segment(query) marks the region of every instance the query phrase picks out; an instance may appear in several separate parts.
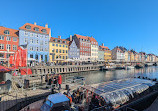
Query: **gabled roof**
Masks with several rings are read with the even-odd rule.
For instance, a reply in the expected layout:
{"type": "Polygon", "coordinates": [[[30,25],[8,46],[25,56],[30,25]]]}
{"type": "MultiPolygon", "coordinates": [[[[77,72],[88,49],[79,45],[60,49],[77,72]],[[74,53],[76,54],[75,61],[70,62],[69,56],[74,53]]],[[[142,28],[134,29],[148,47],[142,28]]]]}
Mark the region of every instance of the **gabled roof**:
{"type": "Polygon", "coordinates": [[[21,29],[26,30],[38,33],[47,34],[49,34],[50,30],[50,28],[48,28],[41,26],[28,23],[25,23],[22,27],[18,28],[21,29]],[[31,26],[31,30],[27,29],[26,28],[27,25],[31,26]],[[39,28],[39,31],[35,31],[34,29],[35,27],[39,28]],[[42,32],[42,29],[45,29],[46,31],[46,33],[42,32]]]}
{"type": "Polygon", "coordinates": [[[95,46],[97,43],[96,39],[92,37],[88,37],[88,38],[93,45],[95,41],[95,46]]]}
{"type": "Polygon", "coordinates": [[[8,30],[10,34],[7,36],[18,37],[19,35],[19,31],[14,29],[8,28],[1,26],[0,27],[0,35],[5,35],[4,32],[6,30],[8,30]]]}
{"type": "Polygon", "coordinates": [[[74,36],[76,36],[79,40],[79,38],[88,40],[88,37],[87,36],[77,35],[79,34],[74,34],[74,36]]]}
{"type": "Polygon", "coordinates": [[[109,48],[105,46],[99,46],[100,48],[109,50],[109,48]]]}
{"type": "MultiPolygon", "coordinates": [[[[50,42],[55,42],[55,39],[60,40],[62,41],[63,44],[63,40],[64,42],[65,40],[68,45],[69,43],[69,41],[65,39],[63,39],[51,37],[50,40],[50,42]]],[[[58,43],[59,43],[59,42],[58,41],[58,43]]]]}

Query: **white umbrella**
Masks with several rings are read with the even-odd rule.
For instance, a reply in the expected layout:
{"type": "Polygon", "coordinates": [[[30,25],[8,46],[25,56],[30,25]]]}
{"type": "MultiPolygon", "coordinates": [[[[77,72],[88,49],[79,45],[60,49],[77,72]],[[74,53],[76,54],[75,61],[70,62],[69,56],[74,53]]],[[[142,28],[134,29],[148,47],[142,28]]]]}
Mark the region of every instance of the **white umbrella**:
{"type": "Polygon", "coordinates": [[[32,58],[28,58],[28,61],[36,61],[36,59],[32,58]]]}

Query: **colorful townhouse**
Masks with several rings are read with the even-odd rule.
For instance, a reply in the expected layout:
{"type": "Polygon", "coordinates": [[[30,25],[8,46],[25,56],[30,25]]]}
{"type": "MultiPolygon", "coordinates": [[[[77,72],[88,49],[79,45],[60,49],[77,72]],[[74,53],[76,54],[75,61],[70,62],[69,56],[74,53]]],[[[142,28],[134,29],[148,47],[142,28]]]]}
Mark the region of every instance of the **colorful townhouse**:
{"type": "Polygon", "coordinates": [[[59,63],[67,62],[66,59],[68,59],[68,51],[69,41],[68,41],[65,39],[61,39],[61,36],[58,36],[58,38],[51,37],[50,40],[49,44],[50,62],[59,63]]]}
{"type": "Polygon", "coordinates": [[[39,62],[48,62],[49,60],[49,42],[51,35],[51,31],[49,27],[48,29],[48,24],[45,25],[45,27],[37,25],[36,23],[33,24],[27,23],[25,24],[21,27],[19,29],[19,45],[22,46],[27,46],[28,61],[30,59],[34,59],[39,62]]]}
{"type": "Polygon", "coordinates": [[[99,46],[100,51],[101,50],[104,51],[104,61],[106,62],[110,62],[112,59],[112,53],[110,49],[106,46],[105,47],[103,42],[101,46],[99,46]]]}
{"type": "Polygon", "coordinates": [[[135,51],[134,52],[134,61],[137,62],[138,62],[139,58],[139,54],[135,51]]]}
{"type": "Polygon", "coordinates": [[[91,47],[91,61],[95,61],[98,60],[98,43],[95,38],[91,37],[88,37],[89,41],[90,39],[91,47]]]}
{"type": "Polygon", "coordinates": [[[69,47],[68,54],[68,58],[75,60],[79,60],[80,58],[80,50],[78,45],[77,45],[75,40],[71,38],[73,37],[72,36],[71,34],[69,39],[68,37],[69,43],[69,47]]]}
{"type": "Polygon", "coordinates": [[[145,52],[139,52],[140,57],[139,55],[139,60],[140,62],[144,62],[147,57],[145,52]]]}
{"type": "Polygon", "coordinates": [[[89,39],[89,37],[76,34],[73,36],[72,37],[74,41],[75,39],[76,44],[80,51],[80,60],[83,61],[90,61],[91,59],[91,43],[89,39]]]}
{"type": "Polygon", "coordinates": [[[98,53],[98,61],[104,61],[104,55],[105,51],[99,46],[98,53]]]}
{"type": "Polygon", "coordinates": [[[124,52],[125,56],[125,61],[128,62],[130,61],[130,55],[128,51],[126,51],[124,52]]]}
{"type": "Polygon", "coordinates": [[[134,52],[135,51],[132,50],[128,51],[130,55],[130,61],[133,62],[134,60],[134,52]]]}
{"type": "Polygon", "coordinates": [[[14,29],[8,28],[1,26],[0,27],[0,58],[5,61],[7,61],[10,56],[10,55],[14,55],[14,54],[17,50],[19,43],[19,31],[14,29]]]}
{"type": "Polygon", "coordinates": [[[124,62],[125,58],[125,54],[119,47],[115,47],[112,51],[112,58],[113,60],[122,61],[123,60],[124,62]]]}
{"type": "Polygon", "coordinates": [[[156,56],[156,62],[158,62],[158,56],[156,56]]]}

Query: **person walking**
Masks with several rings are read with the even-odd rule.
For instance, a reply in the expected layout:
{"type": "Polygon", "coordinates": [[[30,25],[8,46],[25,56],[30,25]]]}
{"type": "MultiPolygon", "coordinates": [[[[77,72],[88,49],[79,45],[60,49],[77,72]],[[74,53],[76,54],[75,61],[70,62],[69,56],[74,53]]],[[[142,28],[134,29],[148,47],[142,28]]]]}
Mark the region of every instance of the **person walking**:
{"type": "Polygon", "coordinates": [[[59,90],[61,89],[62,80],[62,76],[59,74],[58,78],[59,90]]]}

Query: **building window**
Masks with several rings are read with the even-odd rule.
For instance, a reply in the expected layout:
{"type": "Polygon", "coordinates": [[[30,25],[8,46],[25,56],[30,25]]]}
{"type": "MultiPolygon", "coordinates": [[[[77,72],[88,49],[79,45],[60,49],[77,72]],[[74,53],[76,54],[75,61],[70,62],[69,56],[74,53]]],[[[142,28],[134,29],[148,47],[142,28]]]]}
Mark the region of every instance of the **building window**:
{"type": "Polygon", "coordinates": [[[38,49],[40,48],[36,47],[36,51],[40,50],[38,49]]]}
{"type": "Polygon", "coordinates": [[[13,41],[16,42],[17,40],[17,38],[15,37],[13,37],[13,41]]]}
{"type": "Polygon", "coordinates": [[[61,45],[58,46],[61,47],[61,45]]]}
{"type": "Polygon", "coordinates": [[[30,33],[30,37],[33,37],[33,33],[30,33]]]}
{"type": "Polygon", "coordinates": [[[68,47],[66,44],[66,49],[68,47]]]}
{"type": "Polygon", "coordinates": [[[39,42],[37,39],[36,43],[38,44],[39,42]]]}
{"type": "Polygon", "coordinates": [[[66,54],[68,52],[66,49],[66,54]]]}
{"type": "Polygon", "coordinates": [[[46,49],[45,47],[45,51],[48,51],[47,47],[46,49]]]}
{"type": "Polygon", "coordinates": [[[43,38],[43,35],[40,35],[40,38],[43,38]]]}
{"type": "Polygon", "coordinates": [[[54,49],[52,49],[52,52],[54,52],[54,49]]]}
{"type": "Polygon", "coordinates": [[[17,45],[13,45],[13,50],[17,50],[17,45]]]}
{"type": "Polygon", "coordinates": [[[61,49],[60,48],[59,53],[61,53],[61,49]]]}
{"type": "Polygon", "coordinates": [[[65,45],[62,46],[65,47],[65,45]]]}
{"type": "Polygon", "coordinates": [[[0,40],[4,40],[4,36],[0,36],[0,40]]]}
{"type": "Polygon", "coordinates": [[[63,50],[63,53],[65,53],[65,50],[63,50]]]}
{"type": "Polygon", "coordinates": [[[27,38],[26,39],[25,37],[24,42],[27,43],[27,38]]]}
{"type": "Polygon", "coordinates": [[[0,57],[4,58],[4,54],[2,53],[0,53],[0,57]]]}
{"type": "Polygon", "coordinates": [[[4,33],[4,34],[9,35],[10,34],[9,30],[5,30],[4,33]]]}
{"type": "Polygon", "coordinates": [[[37,56],[36,54],[35,59],[38,60],[38,55],[37,56]]]}
{"type": "Polygon", "coordinates": [[[41,55],[41,60],[43,60],[43,55],[41,55]]]}
{"type": "Polygon", "coordinates": [[[67,55],[66,58],[67,59],[68,59],[67,55]]]}
{"type": "Polygon", "coordinates": [[[55,44],[52,44],[52,46],[55,46],[55,44]]]}
{"type": "Polygon", "coordinates": [[[58,53],[58,49],[56,49],[56,53],[58,53]]]}
{"type": "Polygon", "coordinates": [[[4,44],[0,44],[0,49],[4,49],[4,44]]]}
{"type": "Polygon", "coordinates": [[[58,56],[56,56],[56,59],[58,59],[58,56]]]}
{"type": "Polygon", "coordinates": [[[47,36],[45,36],[45,39],[47,39],[47,36]]]}
{"type": "Polygon", "coordinates": [[[44,33],[46,33],[46,29],[44,29],[40,30],[44,33]]]}
{"type": "Polygon", "coordinates": [[[58,44],[56,44],[56,47],[58,47],[58,44]]]}
{"type": "Polygon", "coordinates": [[[63,59],[66,59],[64,57],[63,55],[63,59]]]}
{"type": "Polygon", "coordinates": [[[33,43],[33,39],[30,39],[30,42],[33,43]]]}
{"type": "Polygon", "coordinates": [[[45,41],[45,45],[47,45],[47,41],[45,41]]]}
{"type": "Polygon", "coordinates": [[[26,25],[25,28],[29,30],[31,30],[31,26],[30,25],[26,25]]]}
{"type": "Polygon", "coordinates": [[[28,32],[25,31],[24,35],[27,36],[28,36],[28,32]]]}
{"type": "Polygon", "coordinates": [[[7,50],[10,50],[11,49],[11,45],[9,44],[5,45],[7,46],[7,50]]]}
{"type": "Polygon", "coordinates": [[[33,58],[33,54],[32,55],[31,53],[30,58],[33,58]]]}
{"type": "Polygon", "coordinates": [[[33,47],[30,47],[30,51],[33,51],[33,47]]]}
{"type": "Polygon", "coordinates": [[[7,41],[11,41],[11,37],[7,37],[7,41]]]}
{"type": "Polygon", "coordinates": [[[11,55],[12,54],[7,54],[7,57],[8,59],[11,55]]]}
{"type": "Polygon", "coordinates": [[[41,46],[40,51],[43,51],[43,48],[41,46]]]}
{"type": "Polygon", "coordinates": [[[34,28],[35,31],[39,31],[39,28],[37,27],[34,28]]]}

